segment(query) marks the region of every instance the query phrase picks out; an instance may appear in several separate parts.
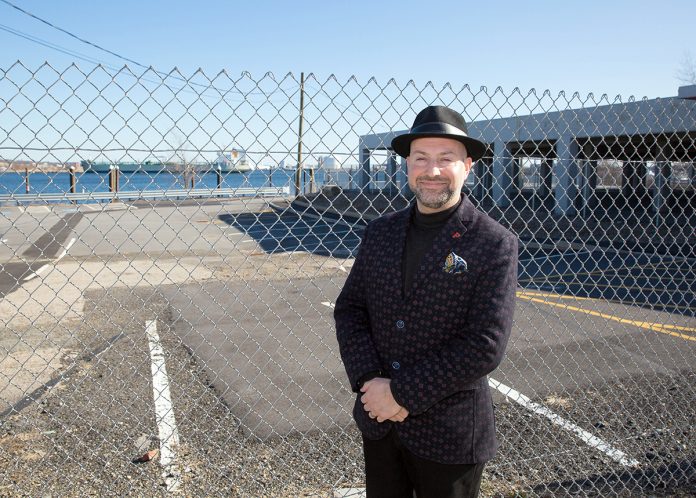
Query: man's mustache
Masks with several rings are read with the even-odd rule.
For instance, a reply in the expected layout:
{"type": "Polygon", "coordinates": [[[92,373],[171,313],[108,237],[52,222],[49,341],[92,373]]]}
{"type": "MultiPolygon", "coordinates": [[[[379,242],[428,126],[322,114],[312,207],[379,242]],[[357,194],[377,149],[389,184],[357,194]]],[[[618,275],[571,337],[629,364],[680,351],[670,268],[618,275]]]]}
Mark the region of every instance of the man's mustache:
{"type": "Polygon", "coordinates": [[[433,177],[421,176],[416,179],[417,182],[422,181],[428,181],[441,183],[445,184],[449,184],[449,180],[443,179],[440,177],[433,177]]]}

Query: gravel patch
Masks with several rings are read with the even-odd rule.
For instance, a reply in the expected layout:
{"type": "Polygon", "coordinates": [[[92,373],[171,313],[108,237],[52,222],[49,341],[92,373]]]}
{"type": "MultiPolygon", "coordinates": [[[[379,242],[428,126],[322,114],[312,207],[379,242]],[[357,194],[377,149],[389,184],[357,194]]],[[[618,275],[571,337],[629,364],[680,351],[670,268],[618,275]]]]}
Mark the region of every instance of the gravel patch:
{"type": "MultiPolygon", "coordinates": [[[[84,320],[74,327],[75,345],[67,352],[62,378],[19,412],[0,420],[0,495],[39,496],[144,496],[330,497],[338,487],[361,487],[364,481],[360,437],[353,424],[303,433],[275,434],[261,440],[243,425],[213,386],[214,372],[208,371],[184,345],[171,328],[173,312],[164,297],[153,289],[113,289],[87,294],[84,320]],[[145,320],[156,318],[166,360],[181,445],[178,449],[179,490],[168,494],[158,459],[135,464],[144,453],[159,447],[154,411],[149,352],[144,330],[145,320]]],[[[693,408],[696,373],[687,371],[674,376],[647,375],[597,387],[590,391],[562,392],[536,400],[641,462],[637,469],[625,468],[600,451],[590,448],[574,435],[514,403],[496,396],[498,428],[502,443],[498,457],[486,467],[481,496],[696,496],[696,420],[693,408]]]]}
{"type": "Polygon", "coordinates": [[[624,467],[597,449],[593,449],[569,432],[509,402],[497,403],[498,430],[502,437],[502,444],[498,457],[489,470],[492,475],[513,483],[518,491],[546,496],[586,495],[590,496],[688,496],[696,490],[696,416],[693,407],[696,372],[684,372],[678,376],[647,375],[639,378],[607,384],[596,390],[566,393],[535,401],[543,403],[560,416],[578,425],[639,462],[638,468],[624,467]]]}

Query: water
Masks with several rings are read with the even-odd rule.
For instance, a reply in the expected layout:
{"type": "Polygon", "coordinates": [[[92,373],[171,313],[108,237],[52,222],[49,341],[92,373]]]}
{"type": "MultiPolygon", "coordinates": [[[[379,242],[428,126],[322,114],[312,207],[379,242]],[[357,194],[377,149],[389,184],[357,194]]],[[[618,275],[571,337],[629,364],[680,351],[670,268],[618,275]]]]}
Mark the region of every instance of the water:
{"type": "MultiPolygon", "coordinates": [[[[294,192],[294,171],[276,169],[271,172],[267,170],[257,170],[247,173],[228,173],[222,175],[222,188],[230,188],[249,187],[253,188],[268,187],[289,187],[290,192],[294,192]]],[[[182,189],[186,187],[183,175],[167,172],[151,173],[120,174],[119,191],[141,191],[182,189]]],[[[55,173],[29,172],[29,192],[33,194],[49,193],[53,194],[70,192],[70,174],[65,172],[55,173]]],[[[109,192],[109,182],[108,173],[76,173],[76,193],[109,192]]],[[[26,193],[25,173],[21,172],[0,173],[0,195],[20,195],[26,193]]],[[[332,184],[347,188],[353,186],[352,177],[349,171],[329,171],[319,170],[314,173],[317,186],[332,184]]],[[[218,176],[214,171],[195,175],[195,189],[217,189],[218,176]]],[[[304,171],[304,184],[309,185],[309,173],[304,171]]]]}

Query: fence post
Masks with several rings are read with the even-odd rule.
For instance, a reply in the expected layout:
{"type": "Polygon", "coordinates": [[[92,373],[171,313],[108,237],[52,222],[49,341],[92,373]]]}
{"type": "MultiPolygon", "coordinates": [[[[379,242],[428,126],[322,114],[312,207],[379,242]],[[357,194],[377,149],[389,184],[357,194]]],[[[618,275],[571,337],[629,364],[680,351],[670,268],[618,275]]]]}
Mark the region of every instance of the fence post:
{"type": "Polygon", "coordinates": [[[28,168],[29,167],[25,168],[25,188],[27,195],[30,191],[30,187],[29,172],[28,168]]]}
{"type": "Polygon", "coordinates": [[[304,72],[301,73],[300,92],[300,101],[299,126],[298,139],[297,162],[297,168],[295,178],[295,185],[296,195],[300,195],[300,189],[301,187],[300,183],[302,179],[302,148],[303,126],[304,91],[304,72]]]}
{"type": "MultiPolygon", "coordinates": [[[[69,169],[69,183],[70,187],[69,189],[71,194],[75,194],[76,192],[75,166],[70,166],[69,169]]],[[[71,202],[71,203],[76,204],[77,202],[74,198],[71,202]]]]}
{"type": "MultiPolygon", "coordinates": [[[[118,193],[118,167],[114,165],[110,165],[109,170],[109,193],[118,193]]],[[[114,201],[113,196],[110,202],[114,201]]]]}
{"type": "Polygon", "coordinates": [[[69,169],[70,181],[70,193],[76,193],[76,184],[75,171],[75,167],[70,165],[69,169]]]}

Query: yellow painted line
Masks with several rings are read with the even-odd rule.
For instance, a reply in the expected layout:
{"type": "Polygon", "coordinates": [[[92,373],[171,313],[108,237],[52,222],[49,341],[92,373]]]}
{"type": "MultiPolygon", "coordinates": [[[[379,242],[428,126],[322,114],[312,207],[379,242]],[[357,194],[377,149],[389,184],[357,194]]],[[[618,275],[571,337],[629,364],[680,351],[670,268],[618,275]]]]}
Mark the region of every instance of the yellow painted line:
{"type": "MultiPolygon", "coordinates": [[[[613,303],[625,305],[651,306],[651,303],[638,301],[625,301],[609,299],[604,299],[559,294],[541,291],[521,290],[523,291],[517,291],[517,296],[522,297],[525,295],[545,297],[550,298],[564,300],[593,301],[605,303],[613,303]]],[[[688,310],[693,310],[694,307],[682,305],[670,305],[669,309],[688,310]]],[[[678,326],[664,325],[664,327],[671,328],[679,328],[678,326]]]]}
{"type": "Polygon", "coordinates": [[[582,301],[586,300],[597,301],[602,301],[596,298],[582,297],[572,296],[548,292],[523,290],[524,291],[517,291],[517,296],[520,297],[527,295],[532,296],[551,297],[549,298],[572,300],[578,300],[582,301]]]}
{"type": "Polygon", "coordinates": [[[695,332],[696,334],[696,329],[694,328],[687,327],[675,325],[661,324],[657,325],[661,328],[670,329],[683,330],[689,332],[695,332]]]}
{"type": "MultiPolygon", "coordinates": [[[[533,297],[517,294],[522,299],[561,308],[566,310],[579,312],[624,324],[638,327],[644,329],[653,331],[696,342],[696,336],[692,336],[667,330],[664,325],[655,323],[630,320],[599,312],[585,309],[564,304],[551,302],[547,300],[538,299],[533,297]]],[[[696,333],[696,329],[683,327],[685,328],[681,329],[690,332],[696,333]]]]}
{"type": "MultiPolygon", "coordinates": [[[[650,302],[626,302],[618,300],[604,299],[566,295],[548,292],[528,290],[517,290],[517,297],[523,297],[526,295],[544,297],[555,299],[566,300],[591,301],[606,303],[613,303],[625,305],[650,305],[650,302]]],[[[696,330],[692,328],[676,326],[677,325],[656,324],[659,326],[666,328],[684,329],[688,331],[692,331],[696,330]]],[[[677,305],[671,305],[669,309],[680,309],[693,310],[693,308],[689,306],[677,305]]]]}

